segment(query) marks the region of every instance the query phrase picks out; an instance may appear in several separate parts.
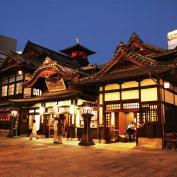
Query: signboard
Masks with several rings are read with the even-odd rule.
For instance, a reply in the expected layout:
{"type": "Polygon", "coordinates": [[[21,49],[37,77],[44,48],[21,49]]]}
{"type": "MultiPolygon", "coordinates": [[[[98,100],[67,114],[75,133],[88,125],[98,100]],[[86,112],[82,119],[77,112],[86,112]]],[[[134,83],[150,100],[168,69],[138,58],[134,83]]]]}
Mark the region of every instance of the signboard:
{"type": "Polygon", "coordinates": [[[50,78],[46,79],[46,82],[49,92],[54,91],[66,90],[66,87],[64,82],[62,78],[56,77],[52,77],[54,78],[50,78]]]}
{"type": "Polygon", "coordinates": [[[170,32],[167,34],[168,40],[168,49],[174,49],[177,45],[177,30],[173,30],[175,31],[170,32]]]}

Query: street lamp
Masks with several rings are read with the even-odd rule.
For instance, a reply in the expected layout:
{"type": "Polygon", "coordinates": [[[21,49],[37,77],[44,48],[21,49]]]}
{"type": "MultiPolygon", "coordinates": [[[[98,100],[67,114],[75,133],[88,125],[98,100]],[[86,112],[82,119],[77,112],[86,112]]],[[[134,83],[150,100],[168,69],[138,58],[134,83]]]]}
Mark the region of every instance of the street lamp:
{"type": "Polygon", "coordinates": [[[16,110],[11,110],[11,116],[14,118],[16,118],[18,113],[18,111],[16,110]]]}
{"type": "Polygon", "coordinates": [[[164,84],[164,88],[167,88],[165,89],[170,88],[170,83],[165,81],[164,84]]]}
{"type": "Polygon", "coordinates": [[[81,109],[81,113],[84,120],[84,132],[81,139],[81,142],[79,142],[79,145],[86,146],[95,145],[95,144],[91,136],[90,122],[93,115],[92,113],[93,111],[93,105],[90,103],[84,103],[80,106],[82,106],[81,109]]]}

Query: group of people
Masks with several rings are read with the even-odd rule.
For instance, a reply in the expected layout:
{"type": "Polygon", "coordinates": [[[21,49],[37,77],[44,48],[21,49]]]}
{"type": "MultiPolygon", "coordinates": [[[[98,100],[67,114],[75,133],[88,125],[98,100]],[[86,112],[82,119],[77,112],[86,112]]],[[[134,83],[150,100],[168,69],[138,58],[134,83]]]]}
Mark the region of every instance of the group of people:
{"type": "Polygon", "coordinates": [[[130,123],[127,128],[126,133],[128,140],[129,142],[130,140],[130,142],[135,140],[135,129],[134,122],[130,122],[130,123]]]}
{"type": "MultiPolygon", "coordinates": [[[[59,118],[55,117],[54,120],[53,126],[54,130],[54,140],[53,142],[55,143],[62,144],[63,130],[64,123],[63,122],[61,118],[59,118]]],[[[32,127],[29,129],[30,133],[29,131],[30,137],[29,135],[29,140],[32,140],[34,138],[38,139],[39,137],[37,132],[37,128],[36,121],[37,120],[33,119],[32,127]]]]}

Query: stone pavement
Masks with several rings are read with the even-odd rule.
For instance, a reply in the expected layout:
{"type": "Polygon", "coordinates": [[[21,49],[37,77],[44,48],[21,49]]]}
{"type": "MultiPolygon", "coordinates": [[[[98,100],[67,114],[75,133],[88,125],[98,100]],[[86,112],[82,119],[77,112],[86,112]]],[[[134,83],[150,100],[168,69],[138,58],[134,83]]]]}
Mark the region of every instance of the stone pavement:
{"type": "Polygon", "coordinates": [[[125,143],[103,144],[96,144],[95,146],[85,147],[78,146],[78,141],[68,141],[65,139],[63,145],[53,144],[53,139],[41,139],[29,141],[28,138],[23,137],[17,138],[4,138],[0,137],[0,177],[177,177],[177,151],[175,150],[142,149],[135,147],[135,143],[125,143]]]}

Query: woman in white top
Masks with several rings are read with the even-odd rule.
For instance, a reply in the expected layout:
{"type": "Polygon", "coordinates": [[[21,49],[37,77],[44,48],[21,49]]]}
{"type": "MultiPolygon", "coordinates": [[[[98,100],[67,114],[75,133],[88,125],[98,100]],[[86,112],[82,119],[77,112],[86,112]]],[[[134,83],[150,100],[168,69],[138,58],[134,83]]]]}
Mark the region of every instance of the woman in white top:
{"type": "Polygon", "coordinates": [[[32,139],[34,136],[37,140],[38,138],[38,137],[36,129],[37,129],[36,126],[36,122],[37,121],[33,120],[32,132],[31,133],[29,140],[33,140],[32,139]]]}

